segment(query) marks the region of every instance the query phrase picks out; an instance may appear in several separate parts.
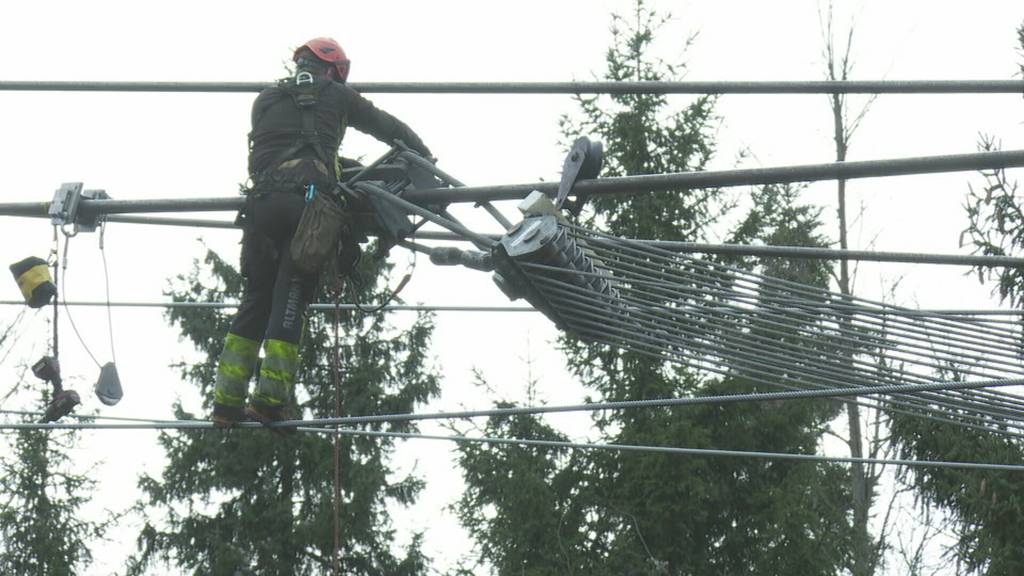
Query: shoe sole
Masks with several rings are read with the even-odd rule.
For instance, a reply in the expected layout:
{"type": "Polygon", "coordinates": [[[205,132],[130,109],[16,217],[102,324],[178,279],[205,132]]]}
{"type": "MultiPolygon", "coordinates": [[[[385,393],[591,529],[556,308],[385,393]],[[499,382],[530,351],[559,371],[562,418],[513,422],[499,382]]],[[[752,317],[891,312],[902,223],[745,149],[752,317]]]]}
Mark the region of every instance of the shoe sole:
{"type": "Polygon", "coordinates": [[[280,435],[291,435],[295,433],[295,429],[291,427],[272,426],[272,425],[282,421],[268,416],[251,407],[246,407],[245,412],[247,416],[268,428],[273,432],[280,435]]]}

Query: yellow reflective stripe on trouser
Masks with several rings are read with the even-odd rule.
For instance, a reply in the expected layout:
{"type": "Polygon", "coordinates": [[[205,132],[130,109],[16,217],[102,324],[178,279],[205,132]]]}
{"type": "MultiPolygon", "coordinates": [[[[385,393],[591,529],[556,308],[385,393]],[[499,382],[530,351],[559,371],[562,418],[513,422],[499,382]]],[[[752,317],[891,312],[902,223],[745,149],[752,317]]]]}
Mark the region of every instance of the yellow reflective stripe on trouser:
{"type": "Polygon", "coordinates": [[[217,403],[232,406],[240,406],[244,405],[248,389],[248,383],[252,375],[258,356],[260,342],[228,332],[218,364],[214,397],[217,403]]]}
{"type": "Polygon", "coordinates": [[[286,404],[290,397],[299,363],[298,344],[272,339],[267,339],[264,344],[264,356],[260,371],[259,381],[253,396],[255,400],[270,406],[277,406],[286,404]]]}

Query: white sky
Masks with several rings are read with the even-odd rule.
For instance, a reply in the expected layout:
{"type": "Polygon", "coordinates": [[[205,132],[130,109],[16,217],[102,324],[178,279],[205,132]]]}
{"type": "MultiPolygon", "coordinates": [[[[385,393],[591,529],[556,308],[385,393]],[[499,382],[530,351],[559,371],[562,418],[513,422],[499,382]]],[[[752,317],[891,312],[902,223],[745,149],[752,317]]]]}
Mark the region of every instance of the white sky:
{"type": "MultiPolygon", "coordinates": [[[[490,2],[439,0],[428,2],[309,2],[293,5],[265,2],[4,2],[0,30],[0,80],[267,81],[280,77],[294,47],[312,36],[337,37],[353,61],[351,81],[587,81],[603,70],[610,10],[628,9],[630,2],[605,0],[490,2]]],[[[245,175],[245,142],[252,94],[0,93],[0,201],[47,201],[62,181],[82,181],[119,199],[231,196],[245,175]]],[[[1020,1],[944,2],[838,2],[841,27],[855,17],[854,79],[1004,79],[1018,71],[1015,29],[1024,18],[1020,1]]],[[[568,96],[370,95],[372,101],[406,121],[426,140],[445,170],[471,185],[557,179],[564,154],[557,125],[558,115],[575,110],[568,96]]],[[[823,70],[817,2],[697,1],[652,3],[676,16],[659,37],[660,56],[671,61],[682,56],[681,42],[693,31],[700,35],[687,56],[689,80],[819,80],[823,70]]],[[[554,329],[539,315],[438,314],[433,354],[445,377],[442,398],[426,409],[487,406],[489,397],[471,385],[473,366],[507,399],[522,399],[530,358],[542,399],[550,403],[578,402],[582,390],[563,373],[560,355],[551,351],[554,329]]],[[[852,143],[851,160],[972,152],[979,131],[999,135],[1007,149],[1024,148],[1021,96],[880,96],[852,143]]],[[[850,212],[865,210],[851,233],[851,248],[954,253],[965,222],[962,206],[969,173],[855,181],[850,184],[850,212]]],[[[829,112],[825,96],[745,96],[721,97],[718,168],[732,167],[740,148],[755,154],[745,167],[830,162],[833,155],[829,112]]],[[[155,309],[116,309],[114,331],[125,401],[103,414],[168,418],[175,397],[197,409],[199,398],[167,365],[195,355],[155,309]]],[[[207,245],[234,259],[238,232],[111,224],[106,237],[112,300],[157,301],[171,276],[186,272],[207,245]]],[[[449,461],[451,445],[412,441],[399,450],[400,467],[426,474],[428,486],[416,508],[394,514],[400,532],[426,531],[426,552],[444,569],[469,551],[446,507],[458,497],[461,482],[449,461]]],[[[139,470],[159,471],[162,456],[154,433],[83,433],[80,463],[102,462],[93,513],[130,506],[139,470]]],[[[876,299],[894,279],[902,277],[899,302],[924,307],[994,307],[987,290],[957,268],[891,265],[861,266],[857,287],[859,295],[876,299]]],[[[432,304],[509,304],[485,274],[465,270],[435,269],[422,257],[404,300],[432,304]]],[[[103,298],[103,279],[95,235],[73,241],[66,297],[72,300],[103,298]]],[[[5,263],[48,252],[51,232],[45,221],[4,218],[0,260],[5,263]]],[[[64,322],[61,354],[66,376],[85,395],[88,409],[102,408],[88,390],[97,372],[64,322]]],[[[113,531],[114,544],[93,550],[97,561],[87,574],[117,573],[136,536],[134,524],[113,531]]],[[[104,311],[78,308],[72,314],[101,363],[109,357],[104,311]]],[[[46,312],[33,317],[20,344],[19,360],[32,361],[45,350],[46,312]]],[[[823,205],[832,237],[834,184],[811,185],[805,199],[823,205]]],[[[381,146],[353,131],[344,143],[345,154],[375,156],[381,146]]],[[[554,419],[575,434],[585,434],[586,418],[554,419]]],[[[19,298],[15,284],[0,285],[0,299],[19,298]]],[[[495,229],[487,217],[467,216],[478,228],[495,229]]],[[[13,382],[15,365],[0,366],[5,382],[13,382]]],[[[406,256],[395,250],[396,272],[404,272],[406,256]]],[[[0,325],[19,310],[0,307],[0,325]]]]}

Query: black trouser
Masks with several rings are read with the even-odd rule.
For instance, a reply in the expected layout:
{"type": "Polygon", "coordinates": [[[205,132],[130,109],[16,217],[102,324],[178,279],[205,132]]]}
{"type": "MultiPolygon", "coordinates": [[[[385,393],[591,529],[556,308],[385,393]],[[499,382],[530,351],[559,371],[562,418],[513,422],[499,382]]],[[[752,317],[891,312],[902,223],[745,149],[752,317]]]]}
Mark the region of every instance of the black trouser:
{"type": "Polygon", "coordinates": [[[232,333],[257,341],[272,339],[297,344],[301,337],[305,312],[315,290],[317,277],[299,273],[295,268],[290,255],[289,247],[306,203],[300,192],[260,191],[251,203],[248,226],[243,238],[242,272],[245,277],[243,298],[230,329],[232,333]]]}

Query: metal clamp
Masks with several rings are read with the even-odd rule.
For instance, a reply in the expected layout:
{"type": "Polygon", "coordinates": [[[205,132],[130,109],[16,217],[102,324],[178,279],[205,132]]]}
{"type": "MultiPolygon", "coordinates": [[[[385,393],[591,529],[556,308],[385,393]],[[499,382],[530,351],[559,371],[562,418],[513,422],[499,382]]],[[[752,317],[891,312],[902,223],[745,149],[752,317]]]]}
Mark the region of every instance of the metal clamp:
{"type": "Polygon", "coordinates": [[[84,204],[91,200],[102,200],[111,198],[104,190],[83,190],[83,182],[62,183],[54,195],[48,211],[52,225],[62,227],[73,224],[75,235],[79,232],[94,232],[105,216],[97,214],[91,214],[86,210],[82,210],[84,204]]]}

